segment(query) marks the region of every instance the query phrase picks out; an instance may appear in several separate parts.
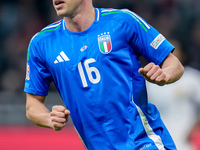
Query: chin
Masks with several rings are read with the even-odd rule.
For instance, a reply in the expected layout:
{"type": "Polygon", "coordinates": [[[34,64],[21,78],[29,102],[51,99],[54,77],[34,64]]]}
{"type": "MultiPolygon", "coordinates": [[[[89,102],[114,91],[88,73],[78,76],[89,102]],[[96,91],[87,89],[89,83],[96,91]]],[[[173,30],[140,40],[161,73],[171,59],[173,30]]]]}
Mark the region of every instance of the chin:
{"type": "Polygon", "coordinates": [[[65,16],[65,11],[63,10],[56,10],[57,16],[65,16]]]}
{"type": "Polygon", "coordinates": [[[59,10],[57,11],[56,11],[58,16],[65,16],[66,13],[64,11],[60,10],[59,10]]]}

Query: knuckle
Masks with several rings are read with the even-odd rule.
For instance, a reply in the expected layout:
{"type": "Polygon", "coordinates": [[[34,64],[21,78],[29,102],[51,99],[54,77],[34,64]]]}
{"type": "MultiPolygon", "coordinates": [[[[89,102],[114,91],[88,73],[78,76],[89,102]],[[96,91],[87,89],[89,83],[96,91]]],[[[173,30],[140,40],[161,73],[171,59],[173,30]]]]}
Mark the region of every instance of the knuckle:
{"type": "Polygon", "coordinates": [[[54,127],[59,128],[63,128],[65,125],[65,123],[60,123],[54,122],[53,125],[54,127]]]}
{"type": "Polygon", "coordinates": [[[149,65],[151,65],[151,66],[155,64],[152,62],[150,62],[149,65]]]}
{"type": "Polygon", "coordinates": [[[157,65],[156,65],[153,67],[157,70],[159,70],[161,68],[157,65]]]}
{"type": "Polygon", "coordinates": [[[51,120],[52,122],[57,123],[64,123],[68,120],[66,118],[52,117],[51,120]]]}
{"type": "Polygon", "coordinates": [[[65,109],[65,107],[60,105],[56,105],[51,108],[54,110],[61,111],[65,109]]]}
{"type": "Polygon", "coordinates": [[[62,123],[66,123],[67,121],[67,119],[63,118],[62,121],[62,123]]]}
{"type": "Polygon", "coordinates": [[[155,80],[155,76],[151,76],[151,78],[150,78],[152,81],[155,80]]]}
{"type": "Polygon", "coordinates": [[[160,75],[163,80],[166,78],[166,73],[165,75],[162,71],[161,75],[160,75]]]}
{"type": "Polygon", "coordinates": [[[56,122],[56,118],[55,117],[51,117],[51,121],[54,122],[56,122]]]}
{"type": "Polygon", "coordinates": [[[56,110],[57,108],[56,104],[55,106],[52,107],[53,110],[56,110]]]}
{"type": "Polygon", "coordinates": [[[53,126],[55,127],[59,127],[58,123],[56,122],[52,122],[53,126]]]}
{"type": "Polygon", "coordinates": [[[65,114],[63,112],[59,112],[61,113],[58,113],[58,116],[62,118],[65,118],[65,114]]]}
{"type": "Polygon", "coordinates": [[[55,111],[51,111],[50,114],[50,116],[55,116],[55,111]]]}

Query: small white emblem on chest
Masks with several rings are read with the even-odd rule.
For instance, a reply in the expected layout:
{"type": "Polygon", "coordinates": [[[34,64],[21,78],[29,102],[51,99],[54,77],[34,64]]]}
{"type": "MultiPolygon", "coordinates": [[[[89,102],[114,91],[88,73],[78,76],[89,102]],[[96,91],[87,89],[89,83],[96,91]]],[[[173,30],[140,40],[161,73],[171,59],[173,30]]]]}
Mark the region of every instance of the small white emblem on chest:
{"type": "Polygon", "coordinates": [[[84,45],[86,46],[83,46],[80,50],[81,52],[85,51],[88,47],[89,46],[84,45]]]}
{"type": "Polygon", "coordinates": [[[57,55],[55,62],[54,60],[54,64],[61,63],[61,62],[70,61],[70,60],[67,56],[63,51],[61,51],[58,56],[57,55]]]}

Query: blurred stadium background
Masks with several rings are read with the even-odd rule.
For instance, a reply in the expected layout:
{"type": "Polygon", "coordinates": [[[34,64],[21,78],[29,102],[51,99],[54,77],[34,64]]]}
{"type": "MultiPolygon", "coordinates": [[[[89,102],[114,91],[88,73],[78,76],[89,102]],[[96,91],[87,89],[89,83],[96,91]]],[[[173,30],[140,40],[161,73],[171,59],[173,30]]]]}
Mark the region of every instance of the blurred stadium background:
{"type": "MultiPolygon", "coordinates": [[[[57,17],[52,5],[52,1],[46,0],[0,0],[0,149],[5,150],[9,150],[13,149],[17,150],[28,149],[30,150],[35,149],[51,150],[57,148],[64,149],[62,148],[77,150],[84,149],[80,139],[74,129],[71,120],[69,122],[66,128],[60,132],[56,132],[49,129],[45,129],[37,127],[27,120],[25,113],[25,95],[23,90],[25,75],[26,57],[28,45],[31,38],[34,34],[49,24],[62,18],[57,17]]],[[[184,63],[193,67],[198,70],[200,69],[200,0],[94,0],[94,7],[119,8],[127,8],[135,12],[145,19],[150,24],[163,34],[166,38],[177,40],[182,46],[183,51],[186,55],[188,59],[184,63]]],[[[46,103],[50,110],[54,104],[63,104],[53,85],[52,84],[46,103]]]]}

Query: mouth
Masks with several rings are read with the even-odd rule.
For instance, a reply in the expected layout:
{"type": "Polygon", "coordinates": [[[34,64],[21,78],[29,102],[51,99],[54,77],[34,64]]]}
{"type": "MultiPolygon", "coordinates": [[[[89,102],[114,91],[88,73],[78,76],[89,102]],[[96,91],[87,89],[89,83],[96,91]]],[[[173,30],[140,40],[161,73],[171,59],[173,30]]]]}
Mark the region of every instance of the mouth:
{"type": "Polygon", "coordinates": [[[58,5],[63,3],[65,2],[56,2],[55,5],[58,5]]]}
{"type": "Polygon", "coordinates": [[[55,0],[54,2],[55,6],[57,6],[64,3],[64,2],[59,0],[55,0]]]}
{"type": "Polygon", "coordinates": [[[64,1],[62,0],[54,0],[54,5],[56,10],[59,10],[63,8],[64,1]]]}

